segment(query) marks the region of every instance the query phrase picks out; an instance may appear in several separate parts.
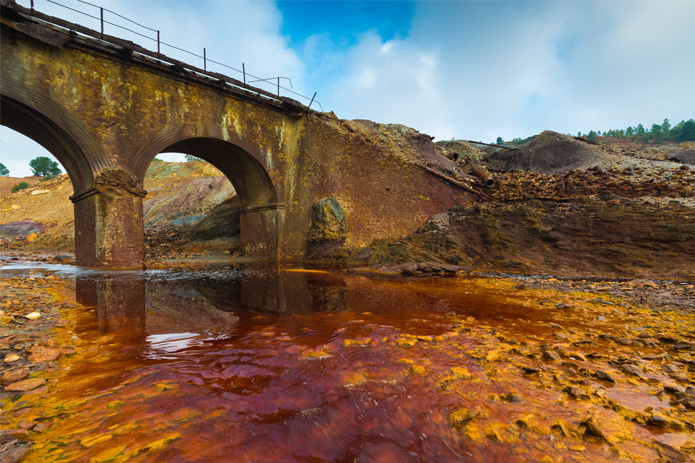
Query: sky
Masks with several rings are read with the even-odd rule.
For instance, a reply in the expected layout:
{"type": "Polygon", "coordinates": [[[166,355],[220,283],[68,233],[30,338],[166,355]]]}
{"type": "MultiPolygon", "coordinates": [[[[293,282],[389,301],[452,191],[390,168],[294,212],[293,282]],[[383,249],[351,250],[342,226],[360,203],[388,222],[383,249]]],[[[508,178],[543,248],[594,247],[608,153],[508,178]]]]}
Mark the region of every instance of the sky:
{"type": "MultiPolygon", "coordinates": [[[[542,1],[387,1],[143,0],[91,0],[101,6],[158,31],[163,42],[202,55],[205,47],[207,58],[241,69],[261,78],[283,77],[282,86],[307,97],[284,93],[306,104],[316,91],[312,108],[334,113],[342,119],[368,119],[381,123],[401,123],[441,140],[464,139],[493,142],[497,139],[525,138],[545,130],[572,133],[625,128],[641,123],[647,128],[668,118],[672,124],[695,117],[695,60],[692,52],[695,48],[695,0],[619,1],[546,0],[542,1]]],[[[50,156],[40,146],[4,127],[0,127],[0,161],[10,169],[12,177],[30,175],[28,161],[37,156],[50,156]]],[[[106,20],[140,31],[149,37],[136,36],[107,24],[105,31],[155,50],[157,33],[126,22],[106,11],[106,20]]],[[[35,0],[35,9],[98,29],[97,21],[43,0],[35,0]]],[[[203,59],[163,46],[162,53],[201,66],[203,59]]],[[[99,10],[76,0],[55,0],[64,5],[99,16],[99,10]]],[[[207,68],[239,79],[240,73],[209,63],[207,68]]],[[[159,155],[164,159],[182,159],[174,155],[159,155]]],[[[27,7],[30,0],[17,0],[27,7]]]]}

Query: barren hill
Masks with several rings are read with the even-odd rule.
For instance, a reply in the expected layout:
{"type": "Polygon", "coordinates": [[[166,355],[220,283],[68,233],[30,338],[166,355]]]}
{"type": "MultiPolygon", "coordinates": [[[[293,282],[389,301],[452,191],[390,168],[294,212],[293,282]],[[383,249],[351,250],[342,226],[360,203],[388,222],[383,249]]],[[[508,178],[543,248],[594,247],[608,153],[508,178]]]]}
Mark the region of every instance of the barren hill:
{"type": "MultiPolygon", "coordinates": [[[[406,160],[458,184],[478,195],[475,205],[456,207],[437,214],[410,236],[375,241],[364,247],[337,246],[311,254],[312,259],[376,266],[386,263],[434,261],[469,266],[479,270],[644,276],[695,279],[695,170],[688,158],[694,147],[690,144],[662,146],[625,146],[606,142],[596,143],[547,131],[529,139],[515,149],[487,147],[459,140],[433,143],[431,137],[404,126],[378,124],[367,121],[336,121],[342,128],[406,160]],[[469,174],[482,172],[494,181],[485,181],[469,174]]],[[[238,202],[228,179],[206,162],[172,163],[154,161],[147,174],[144,187],[149,192],[144,204],[148,259],[164,257],[179,258],[207,252],[234,253],[239,243],[238,202]]],[[[35,182],[29,189],[0,197],[0,244],[6,249],[49,253],[73,251],[72,187],[66,175],[44,182],[35,182]]]]}

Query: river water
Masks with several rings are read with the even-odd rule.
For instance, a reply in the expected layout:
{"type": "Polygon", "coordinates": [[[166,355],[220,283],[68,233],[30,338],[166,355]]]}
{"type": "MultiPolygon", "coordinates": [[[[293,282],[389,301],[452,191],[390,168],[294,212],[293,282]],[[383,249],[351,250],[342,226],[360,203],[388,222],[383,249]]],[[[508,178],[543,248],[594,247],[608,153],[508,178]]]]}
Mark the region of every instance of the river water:
{"type": "Polygon", "coordinates": [[[645,356],[654,350],[638,348],[621,350],[598,335],[627,329],[623,315],[635,309],[624,304],[588,305],[594,295],[522,290],[516,281],[497,278],[400,278],[340,272],[255,267],[133,272],[97,272],[65,266],[41,268],[17,266],[3,270],[8,275],[54,274],[61,277],[84,309],[70,314],[69,333],[79,354],[64,360],[42,405],[52,417],[53,427],[36,438],[34,449],[23,462],[465,462],[654,461],[659,455],[652,441],[681,444],[692,437],[692,429],[660,429],[640,423],[635,414],[648,409],[671,413],[668,399],[655,393],[669,377],[654,368],[651,381],[629,378],[614,364],[619,355],[645,356]],[[597,368],[612,372],[613,383],[594,377],[597,368]],[[550,342],[559,354],[557,360],[544,355],[550,342]],[[586,392],[586,397],[566,389],[570,385],[586,392]]]}

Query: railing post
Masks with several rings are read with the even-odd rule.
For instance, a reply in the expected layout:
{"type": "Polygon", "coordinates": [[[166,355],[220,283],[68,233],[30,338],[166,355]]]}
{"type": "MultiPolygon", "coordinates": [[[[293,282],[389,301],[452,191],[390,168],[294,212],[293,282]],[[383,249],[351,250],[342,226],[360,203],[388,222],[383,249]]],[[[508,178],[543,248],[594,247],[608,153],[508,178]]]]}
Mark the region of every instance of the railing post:
{"type": "Polygon", "coordinates": [[[277,80],[277,95],[280,96],[280,77],[278,77],[277,80]]]}
{"type": "Polygon", "coordinates": [[[157,30],[157,53],[159,56],[160,52],[160,32],[161,31],[157,30]]]}
{"type": "Polygon", "coordinates": [[[31,13],[33,16],[34,12],[34,0],[31,0],[30,5],[31,9],[31,13]]]}
{"type": "Polygon", "coordinates": [[[101,32],[101,39],[105,38],[104,37],[104,11],[103,7],[100,7],[100,14],[101,32]]]}
{"type": "Polygon", "coordinates": [[[204,66],[204,71],[206,71],[206,48],[203,49],[204,66]]]}
{"type": "Polygon", "coordinates": [[[243,81],[246,86],[246,80],[245,65],[246,64],[242,63],[243,80],[243,81]]]}
{"type": "Polygon", "coordinates": [[[311,104],[312,104],[317,93],[318,92],[315,92],[311,99],[311,100],[308,106],[306,107],[309,108],[310,108],[311,104]]]}

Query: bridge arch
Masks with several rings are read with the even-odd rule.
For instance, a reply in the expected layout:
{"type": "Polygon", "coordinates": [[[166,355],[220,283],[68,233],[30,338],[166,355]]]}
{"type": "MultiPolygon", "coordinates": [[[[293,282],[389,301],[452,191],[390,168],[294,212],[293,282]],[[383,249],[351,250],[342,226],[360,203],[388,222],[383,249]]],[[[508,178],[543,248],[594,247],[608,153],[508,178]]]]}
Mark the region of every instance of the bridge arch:
{"type": "Polygon", "coordinates": [[[280,175],[276,168],[269,165],[256,146],[235,136],[222,136],[216,133],[201,133],[184,129],[179,131],[166,131],[150,139],[140,150],[135,157],[133,172],[138,179],[144,180],[146,170],[157,154],[169,152],[189,154],[205,160],[221,171],[229,180],[237,192],[240,204],[241,245],[242,255],[274,260],[278,258],[278,246],[284,219],[284,206],[282,190],[278,181],[280,175]]]}
{"type": "Polygon", "coordinates": [[[57,159],[65,169],[72,183],[76,196],[93,187],[96,172],[113,167],[97,140],[78,118],[64,107],[42,94],[11,79],[7,79],[3,78],[0,88],[0,124],[26,136],[41,145],[57,159]]]}

